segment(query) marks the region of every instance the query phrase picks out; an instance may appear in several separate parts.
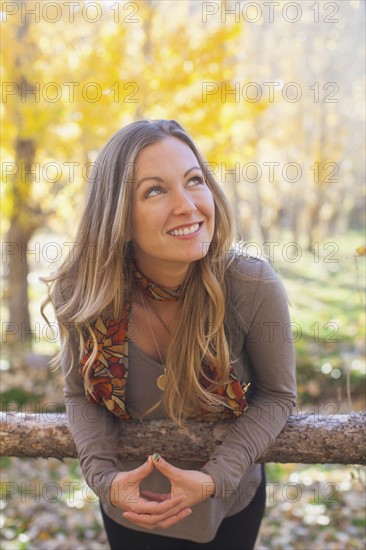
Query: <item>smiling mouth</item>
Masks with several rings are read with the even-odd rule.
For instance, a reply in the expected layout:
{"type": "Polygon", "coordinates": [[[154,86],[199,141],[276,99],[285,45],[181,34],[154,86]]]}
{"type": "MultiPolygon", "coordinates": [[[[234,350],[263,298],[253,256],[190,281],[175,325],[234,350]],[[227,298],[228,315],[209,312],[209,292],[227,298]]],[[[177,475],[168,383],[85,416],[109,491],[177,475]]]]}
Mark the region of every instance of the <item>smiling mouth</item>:
{"type": "Polygon", "coordinates": [[[187,226],[183,228],[175,229],[168,231],[168,235],[169,234],[173,236],[184,236],[196,233],[202,224],[202,222],[198,223],[195,223],[189,226],[187,226]]]}

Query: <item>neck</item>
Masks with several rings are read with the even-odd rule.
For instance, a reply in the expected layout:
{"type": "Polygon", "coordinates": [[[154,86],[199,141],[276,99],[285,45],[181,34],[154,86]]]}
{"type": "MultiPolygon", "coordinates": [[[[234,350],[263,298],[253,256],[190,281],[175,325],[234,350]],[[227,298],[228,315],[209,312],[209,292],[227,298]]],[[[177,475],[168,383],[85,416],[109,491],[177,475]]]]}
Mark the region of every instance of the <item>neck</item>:
{"type": "Polygon", "coordinates": [[[170,289],[176,289],[185,281],[189,272],[190,264],[186,264],[182,265],[181,263],[172,265],[171,263],[159,263],[159,266],[153,262],[144,262],[137,259],[137,267],[144,275],[160,286],[170,289]]]}

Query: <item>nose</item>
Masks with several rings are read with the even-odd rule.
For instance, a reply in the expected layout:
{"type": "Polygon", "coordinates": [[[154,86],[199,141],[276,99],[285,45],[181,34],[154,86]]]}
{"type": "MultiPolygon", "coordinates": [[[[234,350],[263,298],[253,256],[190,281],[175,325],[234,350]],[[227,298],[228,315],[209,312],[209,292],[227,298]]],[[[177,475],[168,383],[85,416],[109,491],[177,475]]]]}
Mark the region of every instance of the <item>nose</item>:
{"type": "Polygon", "coordinates": [[[179,189],[175,191],[173,198],[173,214],[178,216],[179,215],[186,215],[191,214],[198,209],[197,208],[195,203],[190,193],[185,189],[179,189]]]}

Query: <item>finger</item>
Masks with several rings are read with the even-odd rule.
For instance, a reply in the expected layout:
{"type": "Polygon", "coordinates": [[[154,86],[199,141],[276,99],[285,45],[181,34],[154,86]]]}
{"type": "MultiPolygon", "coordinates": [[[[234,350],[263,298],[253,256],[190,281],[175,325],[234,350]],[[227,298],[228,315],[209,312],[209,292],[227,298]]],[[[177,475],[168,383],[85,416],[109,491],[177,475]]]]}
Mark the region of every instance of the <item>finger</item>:
{"type": "Polygon", "coordinates": [[[152,517],[148,515],[136,514],[132,512],[127,515],[123,514],[124,518],[131,522],[132,524],[143,527],[143,528],[148,530],[152,530],[156,528],[155,524],[148,523],[144,518],[148,518],[152,517]]]}
{"type": "Polygon", "coordinates": [[[148,459],[148,460],[139,467],[134,470],[130,471],[131,476],[130,481],[134,482],[138,482],[150,475],[151,473],[154,469],[153,461],[148,459]]]}
{"type": "Polygon", "coordinates": [[[157,453],[152,454],[152,461],[156,469],[157,469],[170,480],[179,470],[164,459],[157,453]]]}
{"type": "Polygon", "coordinates": [[[190,508],[184,508],[184,509],[180,511],[180,512],[173,516],[160,522],[157,526],[157,527],[162,528],[168,528],[178,523],[187,517],[192,513],[192,509],[190,508]]]}
{"type": "Polygon", "coordinates": [[[144,514],[140,514],[133,512],[127,512],[123,514],[124,517],[133,523],[144,527],[148,529],[153,529],[157,527],[166,528],[171,526],[181,521],[193,512],[190,508],[183,508],[174,514],[156,515],[144,514]]]}
{"type": "Polygon", "coordinates": [[[133,512],[141,514],[160,515],[167,513],[165,512],[175,511],[176,507],[181,505],[185,498],[185,495],[178,495],[180,496],[170,498],[163,501],[162,502],[150,501],[140,498],[137,502],[131,505],[128,512],[133,512]]]}
{"type": "Polygon", "coordinates": [[[144,498],[148,498],[148,499],[161,502],[169,499],[172,497],[171,493],[167,493],[163,494],[164,493],[158,493],[146,490],[144,490],[140,492],[140,496],[144,498]]]}

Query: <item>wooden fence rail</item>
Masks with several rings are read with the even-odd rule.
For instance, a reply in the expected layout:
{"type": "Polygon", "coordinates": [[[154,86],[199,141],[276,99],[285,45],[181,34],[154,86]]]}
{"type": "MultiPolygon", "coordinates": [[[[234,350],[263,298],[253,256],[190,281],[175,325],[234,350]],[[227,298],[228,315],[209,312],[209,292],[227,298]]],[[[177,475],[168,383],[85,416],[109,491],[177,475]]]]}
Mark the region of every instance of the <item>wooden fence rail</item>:
{"type": "MultiPolygon", "coordinates": [[[[272,446],[260,457],[259,462],[306,463],[366,464],[366,411],[347,415],[317,416],[310,414],[292,415],[272,446]]],[[[194,460],[199,462],[207,460],[216,445],[221,443],[228,428],[227,422],[208,423],[189,421],[187,430],[179,429],[171,420],[156,420],[142,423],[125,422],[121,425],[119,446],[120,454],[126,459],[143,460],[155,450],[168,459],[194,460]]],[[[0,455],[4,456],[56,458],[77,457],[75,446],[64,414],[30,414],[8,413],[0,413],[0,455]]]]}

